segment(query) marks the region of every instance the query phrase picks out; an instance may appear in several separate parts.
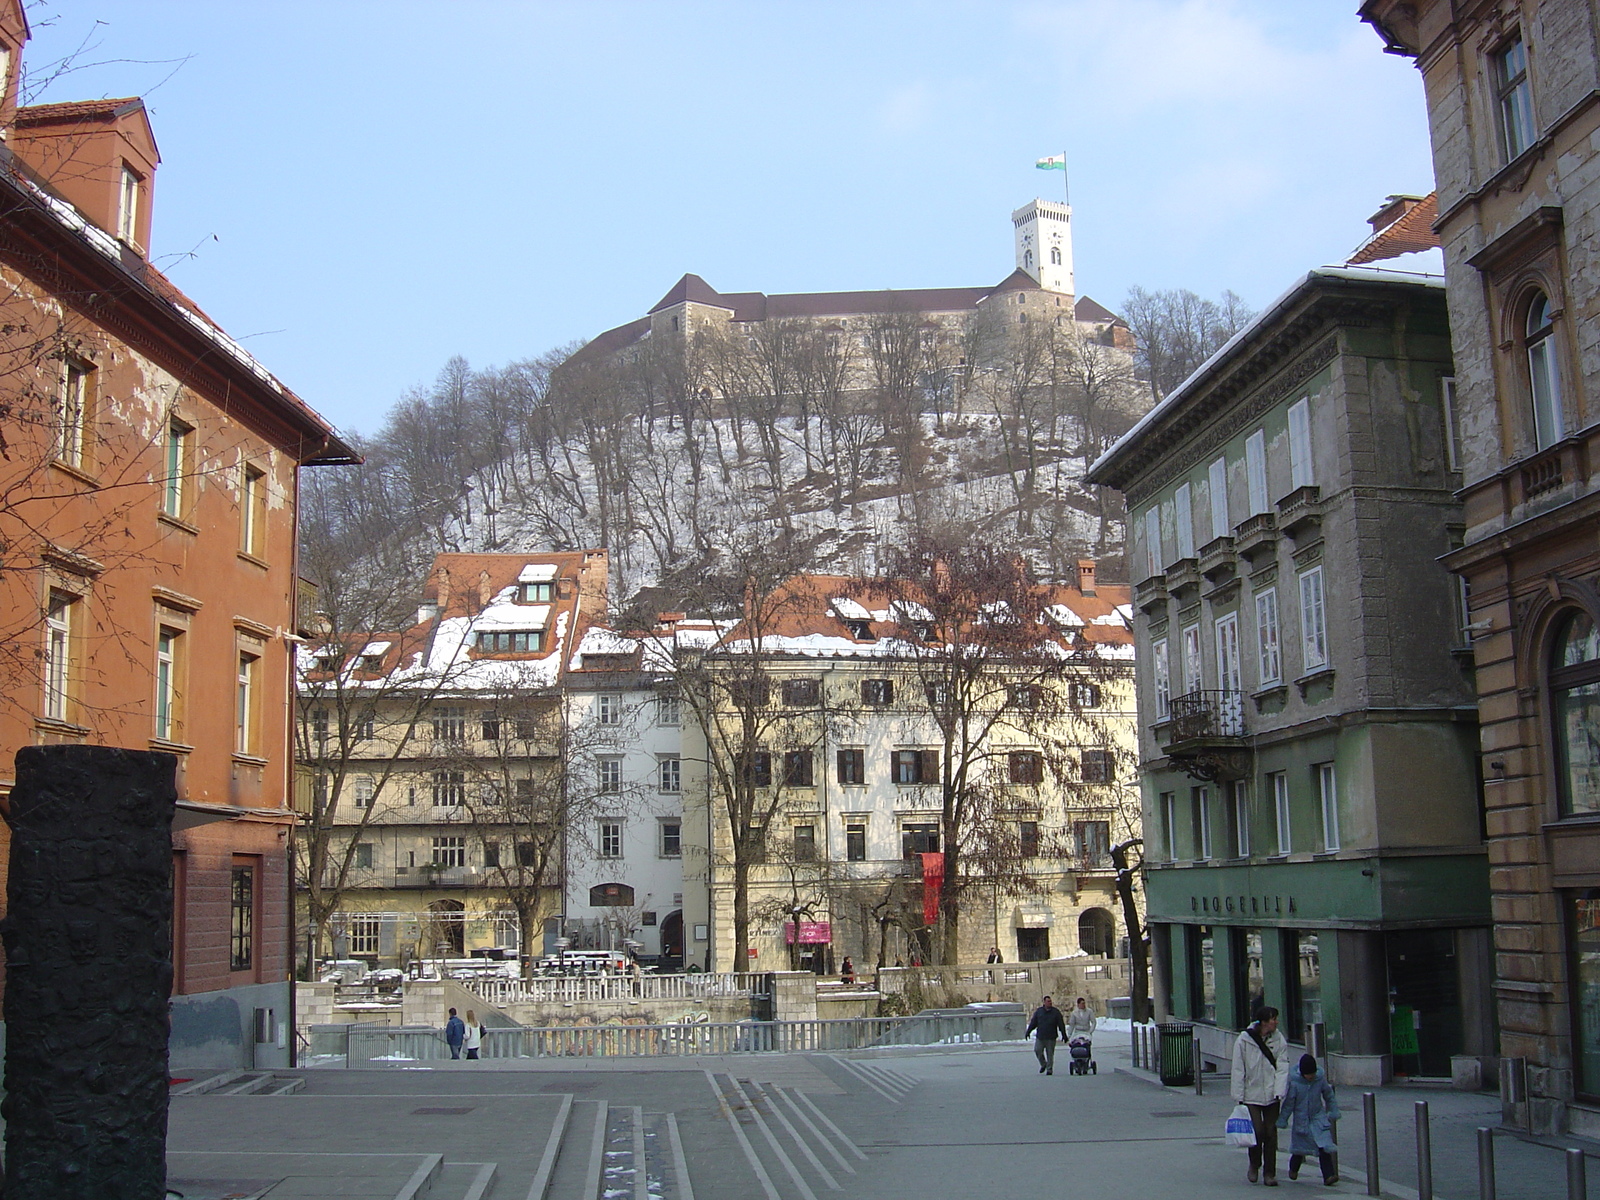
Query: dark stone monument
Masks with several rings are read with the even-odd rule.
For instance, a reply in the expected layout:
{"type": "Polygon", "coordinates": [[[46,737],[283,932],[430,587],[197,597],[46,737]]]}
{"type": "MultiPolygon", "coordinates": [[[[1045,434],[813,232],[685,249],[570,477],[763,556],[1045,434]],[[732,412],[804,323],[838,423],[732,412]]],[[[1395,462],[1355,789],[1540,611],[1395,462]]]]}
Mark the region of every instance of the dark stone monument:
{"type": "Polygon", "coordinates": [[[16,785],[11,795],[11,845],[6,917],[0,925],[6,951],[5,1022],[5,1195],[7,1200],[162,1200],[165,1189],[165,1147],[168,1111],[168,1002],[171,986],[171,828],[176,797],[174,756],[163,753],[73,745],[22,748],[16,755],[16,785]]]}

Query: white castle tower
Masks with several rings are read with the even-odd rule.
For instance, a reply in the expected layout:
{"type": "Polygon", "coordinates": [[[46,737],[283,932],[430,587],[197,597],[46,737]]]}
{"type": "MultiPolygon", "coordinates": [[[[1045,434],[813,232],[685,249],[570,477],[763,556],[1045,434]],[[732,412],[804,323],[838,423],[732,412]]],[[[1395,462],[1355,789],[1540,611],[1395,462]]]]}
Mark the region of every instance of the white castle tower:
{"type": "Polygon", "coordinates": [[[1015,235],[1016,265],[1049,291],[1075,295],[1070,221],[1071,209],[1065,203],[1037,199],[1012,213],[1015,235]]]}

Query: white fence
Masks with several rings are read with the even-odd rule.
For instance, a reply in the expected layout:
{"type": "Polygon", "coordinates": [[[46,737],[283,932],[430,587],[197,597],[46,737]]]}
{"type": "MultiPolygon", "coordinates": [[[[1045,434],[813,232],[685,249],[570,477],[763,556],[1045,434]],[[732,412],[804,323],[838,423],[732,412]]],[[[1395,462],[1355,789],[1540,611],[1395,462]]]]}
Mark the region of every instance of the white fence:
{"type": "Polygon", "coordinates": [[[463,980],[462,984],[491,1004],[501,1008],[510,1004],[577,1003],[643,1001],[701,1001],[713,997],[731,997],[761,992],[765,987],[765,975],[758,973],[703,973],[654,976],[607,975],[580,977],[537,977],[527,980],[463,980]]]}

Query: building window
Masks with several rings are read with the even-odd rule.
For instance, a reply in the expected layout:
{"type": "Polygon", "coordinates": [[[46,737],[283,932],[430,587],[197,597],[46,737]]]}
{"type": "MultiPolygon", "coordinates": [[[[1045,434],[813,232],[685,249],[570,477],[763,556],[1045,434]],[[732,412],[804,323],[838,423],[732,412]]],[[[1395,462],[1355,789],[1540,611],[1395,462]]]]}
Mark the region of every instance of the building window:
{"type": "Polygon", "coordinates": [[[189,469],[192,428],[174,418],[168,421],[164,451],[164,476],[161,499],[161,512],[167,516],[182,518],[185,499],[184,481],[189,469]]]}
{"type": "Polygon", "coordinates": [[[1203,689],[1203,673],[1201,651],[1200,630],[1198,624],[1182,629],[1183,673],[1184,694],[1190,694],[1203,689]]]}
{"type": "Polygon", "coordinates": [[[1277,854],[1281,856],[1291,854],[1292,846],[1289,793],[1287,774],[1282,771],[1267,775],[1268,783],[1272,794],[1277,854]]]}
{"type": "Polygon", "coordinates": [[[799,787],[814,787],[814,756],[811,750],[794,750],[785,753],[785,785],[799,787]]]}
{"type": "Polygon", "coordinates": [[[623,857],[623,822],[616,820],[606,820],[599,823],[598,857],[613,859],[623,857]]]}
{"type": "Polygon", "coordinates": [[[265,473],[250,464],[243,464],[241,475],[241,551],[259,558],[265,556],[267,489],[265,473]]]}
{"type": "Polygon", "coordinates": [[[938,853],[940,848],[939,827],[936,823],[909,823],[902,827],[902,843],[903,857],[911,858],[920,853],[938,853]]]}
{"type": "Polygon", "coordinates": [[[371,869],[374,861],[373,848],[373,843],[356,843],[351,864],[357,869],[371,869]]]}
{"type": "Polygon", "coordinates": [[[613,694],[599,694],[596,699],[596,719],[598,724],[608,726],[616,726],[621,724],[623,699],[621,695],[613,694]]]}
{"type": "Polygon", "coordinates": [[[851,823],[846,825],[846,860],[850,862],[862,862],[866,860],[866,824],[851,823]]]}
{"type": "Polygon", "coordinates": [[[1321,819],[1323,848],[1327,853],[1341,849],[1337,797],[1335,767],[1332,762],[1313,765],[1321,819]]]}
{"type": "Polygon", "coordinates": [[[368,808],[372,806],[375,795],[375,780],[369,775],[356,775],[352,781],[353,804],[357,808],[368,808]]]}
{"type": "Polygon", "coordinates": [[[516,866],[520,868],[534,868],[539,866],[540,859],[538,842],[523,840],[515,843],[515,858],[516,866]]]}
{"type": "Polygon", "coordinates": [[[817,858],[816,827],[810,823],[793,826],[793,849],[794,857],[797,862],[814,862],[817,858]]]}
{"type": "Polygon", "coordinates": [[[499,716],[487,716],[481,719],[481,737],[484,742],[498,742],[501,736],[502,724],[499,716]]]}
{"type": "Polygon", "coordinates": [[[1212,856],[1212,844],[1211,815],[1209,801],[1209,790],[1204,787],[1191,788],[1192,825],[1196,852],[1195,857],[1200,860],[1209,860],[1212,856]]]}
{"type": "Polygon", "coordinates": [[[1081,862],[1095,866],[1105,865],[1109,861],[1110,843],[1110,823],[1104,819],[1075,822],[1073,828],[1076,855],[1081,862]]]}
{"type": "Polygon", "coordinates": [[[747,776],[752,785],[758,787],[769,787],[772,782],[772,757],[769,752],[757,751],[750,754],[747,776]]]}
{"type": "Polygon", "coordinates": [[[591,887],[589,902],[592,907],[631,907],[634,902],[635,891],[632,885],[609,883],[591,887]]]}
{"type": "Polygon", "coordinates": [[[1144,539],[1146,555],[1146,577],[1160,576],[1164,565],[1161,544],[1159,504],[1154,504],[1144,513],[1144,539]]]}
{"type": "Polygon", "coordinates": [[[353,917],[349,923],[348,946],[350,955],[377,955],[379,951],[380,918],[374,917],[353,917]]]}
{"type": "Polygon", "coordinates": [[[940,782],[938,750],[899,749],[892,752],[891,777],[897,785],[931,784],[940,782]]]}
{"type": "Polygon", "coordinates": [[[354,716],[352,724],[352,740],[358,742],[372,740],[375,735],[375,715],[369,711],[354,716]]]}
{"type": "Polygon", "coordinates": [[[1326,666],[1328,662],[1328,655],[1325,619],[1325,603],[1322,568],[1320,566],[1300,574],[1299,579],[1303,656],[1304,667],[1308,671],[1326,666]]]}
{"type": "Polygon", "coordinates": [[[1115,781],[1116,773],[1114,753],[1105,749],[1087,749],[1082,751],[1080,763],[1080,780],[1085,783],[1109,784],[1115,781]]]}
{"type": "Polygon", "coordinates": [[[1563,419],[1559,371],[1556,358],[1553,320],[1547,295],[1535,291],[1527,305],[1525,323],[1525,342],[1530,384],[1530,395],[1535,441],[1538,449],[1543,450],[1559,441],[1563,435],[1563,419]]]}
{"type": "Polygon", "coordinates": [[[1036,751],[1015,751],[1009,753],[1007,757],[1009,782],[1016,785],[1038,786],[1043,780],[1043,764],[1042,755],[1036,751]]]}
{"type": "Polygon", "coordinates": [[[1038,685],[1025,684],[1011,686],[1008,690],[1009,703],[1013,709],[1025,712],[1036,711],[1042,705],[1044,697],[1044,689],[1038,685]]]}
{"type": "Polygon", "coordinates": [[[1225,457],[1220,457],[1209,464],[1208,477],[1211,524],[1211,532],[1213,539],[1229,536],[1232,528],[1229,521],[1227,482],[1227,466],[1225,457]]]}
{"type": "Polygon", "coordinates": [[[1070,705],[1077,709],[1091,709],[1100,707],[1104,701],[1100,685],[1079,681],[1074,681],[1069,684],[1068,692],[1070,705]]]}
{"type": "Polygon", "coordinates": [[[64,365],[61,392],[58,403],[59,432],[56,453],[62,461],[76,467],[86,467],[87,433],[92,428],[93,384],[93,368],[82,361],[68,358],[64,365]]]}
{"type": "Polygon", "coordinates": [[[681,822],[673,820],[661,822],[659,826],[660,838],[659,856],[665,858],[681,858],[681,822]]]}
{"type": "Polygon", "coordinates": [[[784,707],[814,707],[819,703],[820,693],[819,681],[813,678],[785,679],[780,686],[784,707]]]}
{"type": "Polygon", "coordinates": [[[1557,763],[1559,811],[1563,817],[1600,813],[1600,635],[1588,614],[1579,612],[1567,618],[1554,642],[1549,673],[1550,705],[1557,763]]]}
{"type": "Polygon", "coordinates": [[[1237,781],[1228,785],[1229,797],[1229,839],[1231,856],[1235,858],[1247,858],[1250,854],[1250,823],[1249,784],[1245,781],[1237,781]]]}
{"type": "Polygon", "coordinates": [[[137,242],[138,209],[140,177],[131,167],[124,163],[121,169],[118,218],[118,239],[129,246],[135,246],[137,242]]]}
{"type": "Polygon", "coordinates": [[[1576,1092],[1591,1101],[1600,1096],[1600,1023],[1595,1014],[1596,997],[1600,997],[1600,890],[1592,889],[1572,895],[1568,915],[1570,938],[1569,960],[1572,977],[1571,991],[1577,1002],[1572,1005],[1573,1023],[1574,1064],[1576,1068],[1576,1092]]]}
{"type": "Polygon", "coordinates": [[[1269,588],[1255,595],[1257,649],[1260,685],[1264,687],[1282,682],[1282,668],[1277,598],[1275,588],[1269,588]]]}
{"type": "Polygon", "coordinates": [[[865,750],[861,748],[842,748],[836,752],[837,766],[837,779],[840,784],[849,785],[863,785],[865,781],[865,750]]]}
{"type": "Polygon", "coordinates": [[[432,793],[434,807],[457,808],[465,804],[466,794],[465,773],[461,771],[437,771],[432,773],[432,793]]]}
{"type": "Polygon", "coordinates": [[[240,651],[237,662],[236,693],[236,751],[249,756],[256,751],[258,721],[256,712],[260,661],[259,656],[240,651]]]}
{"type": "Polygon", "coordinates": [[[1163,638],[1152,643],[1152,650],[1155,696],[1155,708],[1158,719],[1165,720],[1170,716],[1171,684],[1168,647],[1168,641],[1163,638]]]}
{"type": "Polygon", "coordinates": [[[676,692],[657,696],[657,722],[663,726],[679,726],[682,722],[681,698],[676,692]]]}
{"type": "Polygon", "coordinates": [[[861,696],[863,704],[878,707],[886,706],[893,703],[894,695],[894,685],[891,679],[866,679],[861,682],[861,696]]]}
{"type": "Polygon", "coordinates": [[[462,742],[466,740],[467,715],[465,708],[449,706],[436,707],[432,712],[431,725],[433,738],[441,741],[462,742]]]}
{"type": "Polygon", "coordinates": [[[180,657],[181,631],[161,626],[158,630],[156,656],[155,737],[170,741],[176,740],[180,727],[178,710],[179,700],[178,686],[180,657]]]}
{"type": "Polygon", "coordinates": [[[1193,530],[1193,511],[1191,486],[1188,482],[1181,484],[1174,492],[1174,518],[1178,556],[1180,560],[1195,558],[1195,550],[1193,530]]]}
{"type": "Polygon", "coordinates": [[[1303,397],[1290,407],[1287,414],[1288,422],[1291,475],[1291,490],[1313,485],[1315,481],[1309,415],[1309,397],[1303,397]]]}
{"type": "Polygon", "coordinates": [[[1455,378],[1446,376],[1440,379],[1442,413],[1444,424],[1444,441],[1447,468],[1452,471],[1460,471],[1461,464],[1460,428],[1457,407],[1457,390],[1455,378]]]}
{"type": "Polygon", "coordinates": [[[1256,430],[1246,440],[1246,471],[1250,516],[1270,511],[1268,491],[1264,431],[1256,430]]]}
{"type": "Polygon", "coordinates": [[[1168,792],[1160,794],[1160,817],[1164,847],[1168,861],[1176,861],[1178,857],[1176,805],[1176,792],[1168,792]]]}
{"type": "Polygon", "coordinates": [[[540,582],[523,582],[518,585],[517,596],[517,602],[525,604],[536,603],[551,603],[554,596],[554,583],[550,581],[540,582]]]}
{"type": "Polygon", "coordinates": [[[622,792],[622,758],[618,756],[607,756],[597,759],[597,773],[598,791],[602,794],[616,794],[622,792]]]}
{"type": "Polygon", "coordinates": [[[432,865],[441,868],[460,868],[466,866],[466,855],[465,836],[442,836],[432,838],[432,865]]]}
{"type": "Polygon", "coordinates": [[[1040,850],[1039,827],[1037,821],[1021,821],[1018,826],[1019,840],[1019,852],[1022,858],[1033,858],[1038,857],[1040,850]]]}
{"type": "Polygon", "coordinates": [[[681,758],[676,755],[666,755],[658,758],[658,790],[664,793],[677,793],[682,791],[681,758]]]}
{"type": "Polygon", "coordinates": [[[482,845],[483,865],[486,869],[501,867],[501,847],[498,840],[485,840],[482,845]]]}
{"type": "Polygon", "coordinates": [[[1517,158],[1537,140],[1530,84],[1528,79],[1526,49],[1521,37],[1516,36],[1493,55],[1492,64],[1503,152],[1507,161],[1517,158]]]}
{"type": "Polygon", "coordinates": [[[230,971],[250,971],[253,966],[253,938],[255,919],[255,872],[252,866],[235,865],[232,869],[231,885],[230,940],[230,971]]]}
{"type": "Polygon", "coordinates": [[[545,646],[545,633],[541,630],[526,631],[484,631],[476,633],[475,648],[479,653],[543,653],[545,646]]]}

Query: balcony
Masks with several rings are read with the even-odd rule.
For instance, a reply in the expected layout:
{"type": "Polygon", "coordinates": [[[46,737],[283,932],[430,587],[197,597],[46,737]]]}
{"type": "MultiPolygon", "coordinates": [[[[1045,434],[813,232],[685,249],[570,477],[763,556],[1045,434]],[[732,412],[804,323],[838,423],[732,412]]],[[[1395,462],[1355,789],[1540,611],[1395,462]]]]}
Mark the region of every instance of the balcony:
{"type": "Polygon", "coordinates": [[[1134,592],[1135,605],[1143,612],[1151,614],[1158,610],[1164,613],[1168,598],[1168,592],[1164,575],[1154,575],[1135,585],[1134,592]]]}
{"type": "Polygon", "coordinates": [[[1202,575],[1214,586],[1226,583],[1237,574],[1237,557],[1234,547],[1234,538],[1227,535],[1215,538],[1201,547],[1199,555],[1199,567],[1202,575]]]}
{"type": "Polygon", "coordinates": [[[1181,598],[1184,593],[1199,589],[1200,575],[1197,559],[1191,555],[1168,565],[1165,574],[1166,586],[1172,596],[1181,598]]]}
{"type": "Polygon", "coordinates": [[[1320,532],[1323,514],[1323,508],[1320,498],[1320,488],[1313,485],[1306,485],[1292,491],[1278,502],[1277,527],[1299,541],[1305,535],[1314,536],[1320,532]]]}
{"type": "Polygon", "coordinates": [[[1157,741],[1173,765],[1194,778],[1209,782],[1239,780],[1250,774],[1251,754],[1246,738],[1244,692],[1235,690],[1203,690],[1172,698],[1170,705],[1170,717],[1156,729],[1157,741]]]}
{"type": "Polygon", "coordinates": [[[1238,554],[1253,564],[1257,558],[1270,557],[1275,551],[1278,535],[1274,513],[1253,514],[1235,528],[1234,545],[1238,554]]]}

